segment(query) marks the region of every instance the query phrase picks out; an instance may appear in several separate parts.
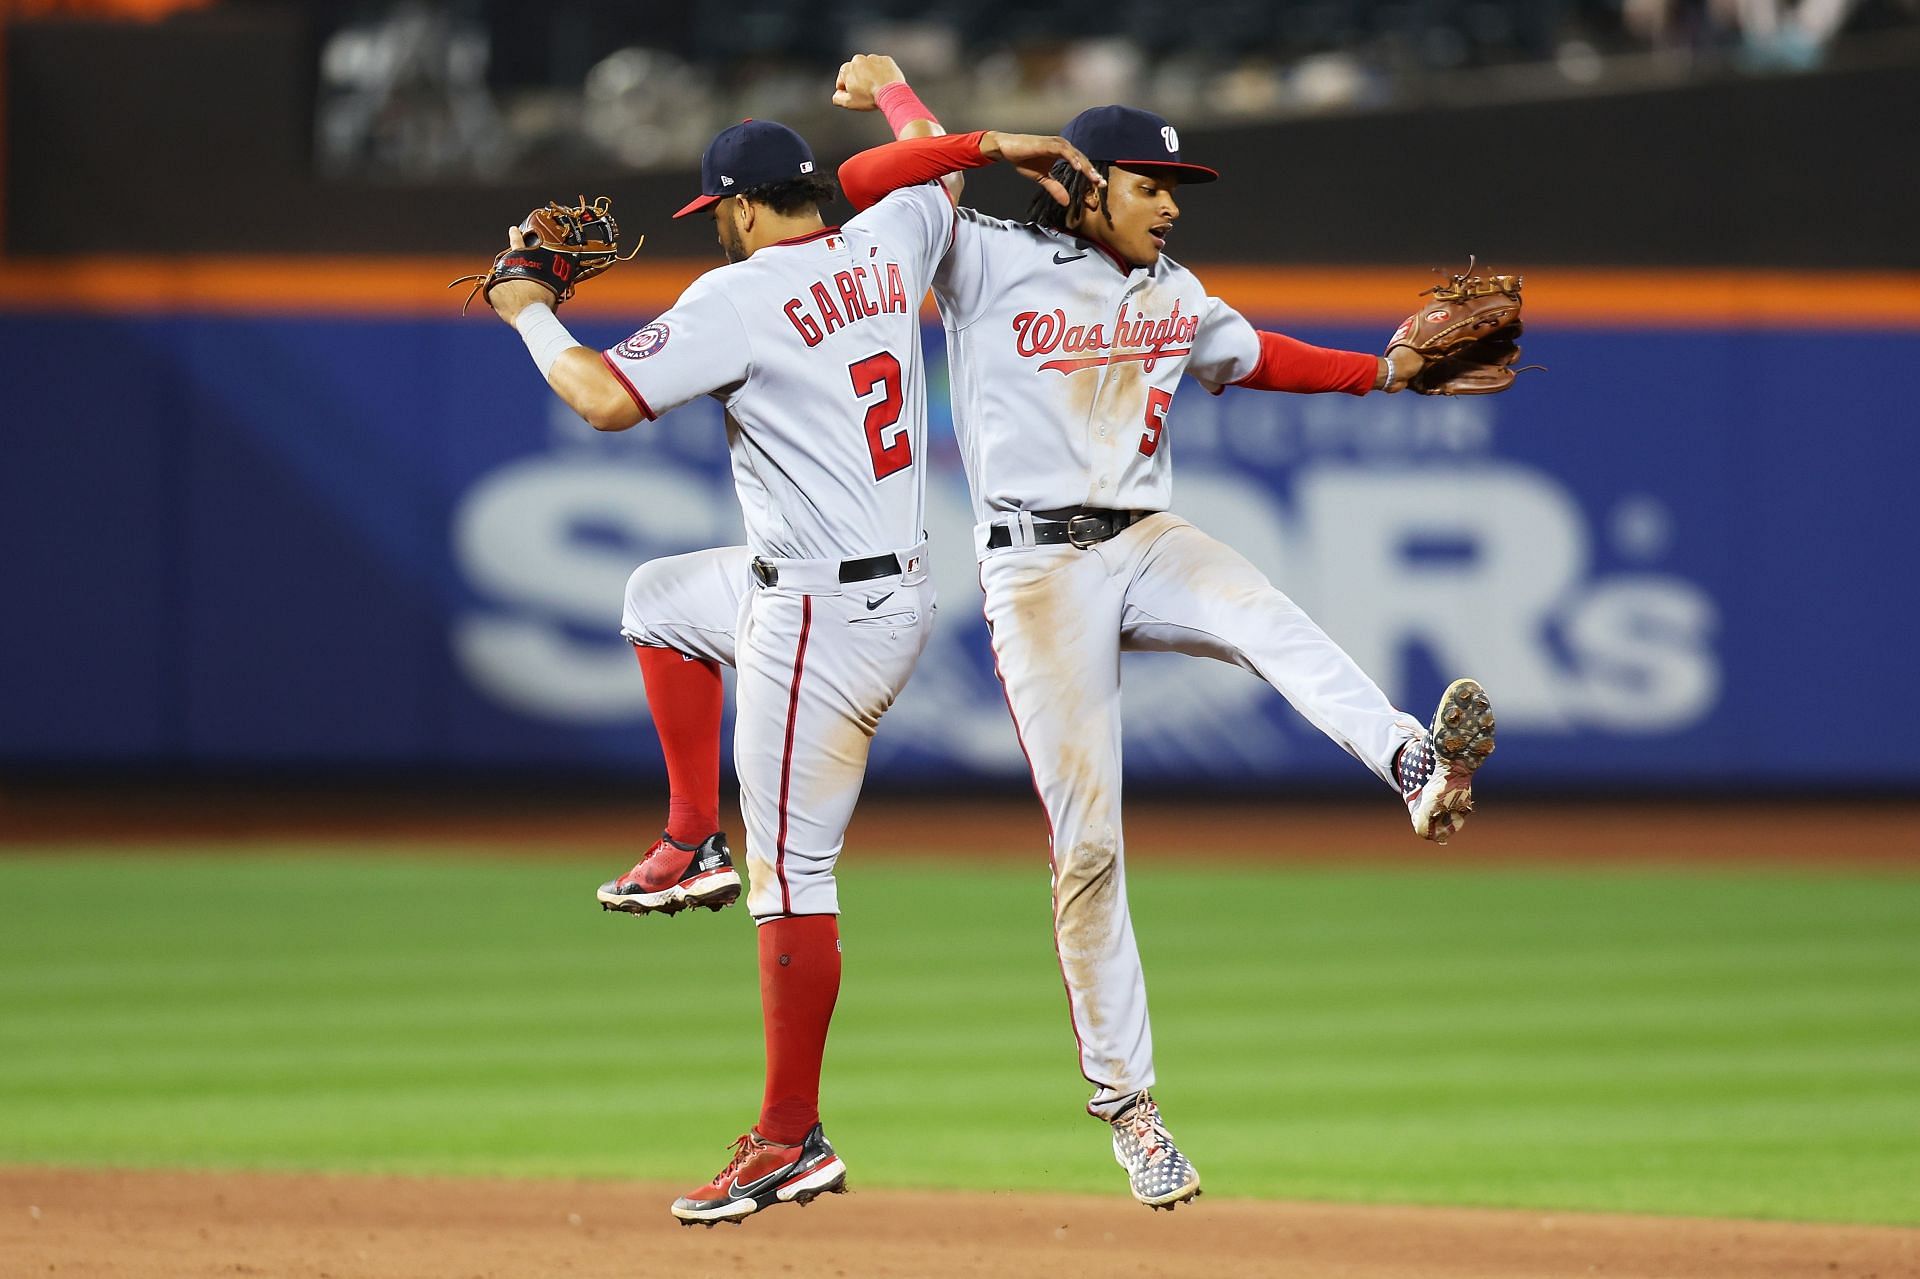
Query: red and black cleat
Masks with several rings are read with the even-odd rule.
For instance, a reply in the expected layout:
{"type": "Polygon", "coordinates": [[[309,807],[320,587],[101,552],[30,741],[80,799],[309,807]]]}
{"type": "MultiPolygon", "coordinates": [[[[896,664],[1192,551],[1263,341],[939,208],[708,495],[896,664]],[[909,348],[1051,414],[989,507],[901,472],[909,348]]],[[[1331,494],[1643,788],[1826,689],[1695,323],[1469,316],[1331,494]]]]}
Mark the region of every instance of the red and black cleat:
{"type": "Polygon", "coordinates": [[[741,879],[733,864],[724,832],[717,832],[695,846],[678,843],[664,834],[628,873],[599,887],[597,897],[603,908],[637,914],[658,913],[671,915],[694,905],[717,911],[739,899],[741,879]]]}
{"type": "Polygon", "coordinates": [[[736,1141],[733,1158],[710,1183],[674,1201],[670,1211],[685,1225],[705,1224],[710,1227],[724,1221],[737,1222],[768,1207],[787,1202],[804,1205],[823,1193],[845,1193],[846,1168],[824,1136],[822,1125],[816,1124],[799,1145],[785,1146],[765,1141],[751,1130],[736,1141]]]}

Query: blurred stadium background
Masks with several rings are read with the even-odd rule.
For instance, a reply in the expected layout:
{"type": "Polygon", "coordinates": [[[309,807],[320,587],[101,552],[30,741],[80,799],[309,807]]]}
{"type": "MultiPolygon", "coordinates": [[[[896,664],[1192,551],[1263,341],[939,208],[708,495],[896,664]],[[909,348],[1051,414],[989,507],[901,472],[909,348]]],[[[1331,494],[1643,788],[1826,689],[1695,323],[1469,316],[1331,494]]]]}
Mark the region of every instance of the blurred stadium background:
{"type": "MultiPolygon", "coordinates": [[[[1230,1194],[1611,1208],[1919,1223],[1920,887],[1920,682],[1913,674],[1920,347],[1920,7],[1911,0],[1252,0],[665,4],[19,0],[2,8],[0,567],[0,1160],[700,1177],[751,1101],[758,1040],[738,911],[666,940],[640,922],[580,932],[582,892],[646,841],[662,773],[632,658],[616,634],[622,582],[636,563],[738,536],[717,406],[693,405],[651,429],[600,439],[548,396],[513,334],[442,287],[488,260],[503,225],[552,196],[605,193],[648,248],[568,307],[582,340],[612,344],[718,260],[707,226],[672,223],[710,133],[745,114],[794,123],[829,165],[885,138],[884,124],[828,106],[835,67],[851,51],[893,52],[949,126],[1055,129],[1080,106],[1117,99],[1160,109],[1226,181],[1191,194],[1170,249],[1258,323],[1326,344],[1376,350],[1438,268],[1480,263],[1528,276],[1530,376],[1507,396],[1457,400],[1184,394],[1173,409],[1177,509],[1247,552],[1409,708],[1424,712],[1454,672],[1488,685],[1503,732],[1474,827],[1420,875],[1258,864],[1427,856],[1371,779],[1242,671],[1172,657],[1127,659],[1128,770],[1138,805],[1136,906],[1183,1116],[1230,1194]],[[730,966],[741,982],[676,1039],[599,1023],[589,994],[634,960],[730,966]],[[726,1080],[639,1145],[593,1123],[606,1092],[692,1056],[726,1080]],[[129,877],[183,895],[104,944],[94,894],[129,877]],[[1813,862],[1813,870],[1607,870],[1708,854],[1813,862]],[[548,857],[510,864],[419,861],[418,835],[548,857]],[[472,890],[486,906],[423,930],[409,904],[472,890]],[[210,860],[124,860],[205,851],[212,835],[264,835],[210,860]],[[1498,859],[1589,858],[1602,868],[1474,869],[1498,859]],[[1272,1116],[1245,1111],[1284,1059],[1272,1116]],[[298,927],[276,927],[259,902],[299,903],[298,927]],[[1207,847],[1243,859],[1214,873],[1191,866],[1207,847]]],[[[915,1077],[1003,1135],[1050,1187],[1111,1191],[1112,1168],[1084,1130],[1046,941],[1043,832],[985,648],[936,324],[928,325],[940,633],[881,733],[854,848],[939,854],[941,866],[846,869],[870,966],[850,961],[828,1096],[876,1182],[996,1184],[997,1169],[932,1163],[915,1077]],[[940,960],[929,953],[995,955],[991,979],[940,960]]],[[[969,181],[969,203],[1017,215],[1023,184],[990,170],[969,181]]]]}
{"type": "MultiPolygon", "coordinates": [[[[490,316],[461,317],[441,285],[485,260],[504,219],[557,193],[605,192],[648,249],[569,308],[584,337],[611,345],[717,260],[709,227],[670,222],[710,131],[745,113],[787,117],[829,163],[884,139],[884,124],[826,102],[843,51],[891,47],[952,124],[1056,128],[1078,104],[1123,97],[1160,107],[1229,181],[1193,195],[1171,250],[1257,321],[1324,343],[1374,350],[1437,268],[1479,260],[1530,277],[1531,356],[1552,369],[1495,398],[1182,396],[1173,413],[1180,508],[1252,555],[1406,706],[1429,706],[1447,674],[1470,670],[1493,690],[1501,719],[1500,788],[1911,792],[1920,773],[1908,640],[1920,623],[1901,512],[1920,453],[1907,383],[1920,358],[1920,170],[1905,153],[1920,129],[1920,11],[1907,2],[1502,2],[888,5],[757,0],[721,8],[463,4],[147,4],[24,4],[6,33],[6,242],[0,325],[11,357],[4,512],[10,544],[0,656],[18,678],[0,722],[0,763],[13,773],[644,779],[660,768],[630,657],[615,634],[621,582],[641,560],[732,539],[737,528],[716,405],[693,406],[647,436],[595,438],[553,401],[490,316]]],[[[1369,793],[1373,782],[1241,671],[1143,656],[1128,668],[1129,761],[1142,788],[1369,793]]],[[[964,493],[936,370],[933,520],[945,624],[877,746],[878,781],[1021,789],[1022,768],[977,625],[964,493]]],[[[989,170],[969,190],[982,209],[1016,213],[1024,184],[989,170]]]]}

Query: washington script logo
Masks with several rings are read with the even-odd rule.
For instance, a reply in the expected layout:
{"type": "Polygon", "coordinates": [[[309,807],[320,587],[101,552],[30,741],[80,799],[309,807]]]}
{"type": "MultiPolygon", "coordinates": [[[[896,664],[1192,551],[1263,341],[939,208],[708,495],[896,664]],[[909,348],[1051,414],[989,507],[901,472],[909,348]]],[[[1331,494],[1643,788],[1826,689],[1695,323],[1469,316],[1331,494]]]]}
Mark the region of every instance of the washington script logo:
{"type": "Polygon", "coordinates": [[[1110,335],[1106,325],[1068,325],[1063,309],[1023,312],[1012,320],[1018,355],[1027,358],[1052,355],[1058,352],[1074,358],[1048,359],[1038,367],[1068,374],[1113,363],[1138,361],[1150,372],[1160,359],[1188,356],[1199,325],[1199,317],[1182,315],[1177,299],[1170,314],[1160,319],[1130,313],[1127,304],[1121,306],[1110,335]]]}

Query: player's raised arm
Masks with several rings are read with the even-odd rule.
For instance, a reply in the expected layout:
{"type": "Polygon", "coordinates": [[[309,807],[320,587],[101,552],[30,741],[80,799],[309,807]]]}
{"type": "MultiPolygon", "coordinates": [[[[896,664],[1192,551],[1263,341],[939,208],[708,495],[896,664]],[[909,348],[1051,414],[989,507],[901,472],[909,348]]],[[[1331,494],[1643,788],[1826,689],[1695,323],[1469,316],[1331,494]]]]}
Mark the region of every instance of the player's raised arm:
{"type": "Polygon", "coordinates": [[[840,167],[838,175],[842,191],[856,208],[865,209],[892,191],[930,181],[950,173],[1004,160],[1044,189],[1063,206],[1070,201],[1065,187],[1052,175],[1055,165],[1062,161],[1085,174],[1098,186],[1106,182],[1082,153],[1063,137],[987,131],[903,140],[858,153],[840,167]]]}
{"type": "MultiPolygon", "coordinates": [[[[832,97],[833,104],[852,111],[880,111],[898,140],[943,136],[947,132],[932,111],[920,99],[893,58],[880,54],[857,54],[840,67],[832,97]]],[[[964,178],[957,172],[944,175],[940,179],[950,198],[957,206],[964,187],[964,178]]]]}

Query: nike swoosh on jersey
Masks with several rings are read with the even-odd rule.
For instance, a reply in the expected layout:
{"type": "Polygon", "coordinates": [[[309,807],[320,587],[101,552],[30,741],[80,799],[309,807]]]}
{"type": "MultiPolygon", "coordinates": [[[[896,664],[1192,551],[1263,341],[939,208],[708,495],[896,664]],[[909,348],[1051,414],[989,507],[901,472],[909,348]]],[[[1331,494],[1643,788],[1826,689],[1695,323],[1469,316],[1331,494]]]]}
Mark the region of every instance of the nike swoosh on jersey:
{"type": "Polygon", "coordinates": [[[879,597],[866,601],[865,607],[868,611],[872,611],[891,597],[894,592],[889,592],[879,597]]]}
{"type": "Polygon", "coordinates": [[[1088,256],[1085,252],[1075,255],[1068,256],[1057,252],[1053,256],[1053,262],[1057,265],[1079,260],[1088,256]]]}

